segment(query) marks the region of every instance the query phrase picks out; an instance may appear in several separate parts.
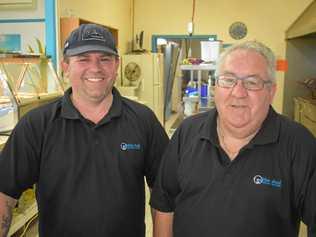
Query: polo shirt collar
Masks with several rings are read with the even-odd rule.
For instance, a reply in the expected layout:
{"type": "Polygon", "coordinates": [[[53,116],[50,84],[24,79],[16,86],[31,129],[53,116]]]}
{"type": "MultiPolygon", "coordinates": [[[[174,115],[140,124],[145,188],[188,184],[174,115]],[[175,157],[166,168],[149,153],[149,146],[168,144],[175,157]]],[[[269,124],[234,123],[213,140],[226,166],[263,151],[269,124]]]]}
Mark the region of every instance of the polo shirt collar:
{"type": "MultiPolygon", "coordinates": [[[[82,116],[73,104],[70,97],[72,92],[72,88],[69,88],[64,94],[62,101],[61,116],[68,119],[80,119],[82,116]]],[[[113,96],[113,100],[112,104],[108,113],[100,122],[100,123],[104,123],[106,121],[110,120],[111,118],[118,117],[121,115],[122,111],[122,99],[120,94],[117,89],[114,86],[112,90],[113,96]]]]}
{"type": "MultiPolygon", "coordinates": [[[[249,144],[250,146],[255,145],[274,143],[278,141],[280,130],[280,121],[274,109],[270,105],[269,111],[267,117],[264,121],[260,130],[259,131],[249,144]]],[[[200,136],[201,139],[205,139],[216,145],[219,145],[218,137],[217,132],[217,118],[218,114],[216,109],[213,109],[208,112],[208,114],[205,118],[201,127],[200,136]]]]}
{"type": "Polygon", "coordinates": [[[118,90],[114,87],[113,86],[112,92],[113,96],[113,100],[112,104],[108,113],[100,122],[100,124],[102,124],[114,118],[119,117],[121,116],[122,112],[122,98],[118,90]]]}
{"type": "Polygon", "coordinates": [[[267,117],[264,121],[261,128],[256,135],[249,145],[257,145],[255,144],[261,145],[265,144],[274,143],[278,141],[280,130],[280,121],[278,116],[274,109],[270,105],[269,111],[267,117]]]}
{"type": "Polygon", "coordinates": [[[213,109],[209,111],[207,116],[205,118],[201,127],[200,136],[201,139],[205,139],[216,145],[219,145],[217,134],[217,119],[218,113],[216,109],[213,109]]]}
{"type": "Polygon", "coordinates": [[[71,100],[70,96],[72,92],[72,88],[68,88],[70,89],[67,89],[63,96],[61,106],[62,104],[61,111],[61,116],[68,119],[78,119],[80,118],[80,114],[76,108],[74,106],[71,100]]]}

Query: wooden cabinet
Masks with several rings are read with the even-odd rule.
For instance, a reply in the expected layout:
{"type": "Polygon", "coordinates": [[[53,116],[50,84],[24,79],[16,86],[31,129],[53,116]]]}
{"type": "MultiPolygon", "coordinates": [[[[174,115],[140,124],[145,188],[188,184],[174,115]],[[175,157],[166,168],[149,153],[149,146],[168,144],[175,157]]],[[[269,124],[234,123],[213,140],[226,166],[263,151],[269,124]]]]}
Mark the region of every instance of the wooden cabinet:
{"type": "Polygon", "coordinates": [[[114,28],[104,25],[86,20],[81,18],[75,17],[62,17],[60,20],[60,44],[62,49],[64,44],[64,43],[69,35],[74,29],[78,27],[82,24],[85,24],[92,23],[101,25],[109,29],[113,36],[117,47],[118,47],[118,30],[114,28]]]}
{"type": "MultiPolygon", "coordinates": [[[[294,97],[294,117],[295,121],[299,122],[312,132],[312,133],[316,138],[316,99],[314,99],[303,97],[294,97]]],[[[305,224],[301,222],[299,237],[306,237],[307,235],[307,228],[305,224]]]]}
{"type": "Polygon", "coordinates": [[[294,119],[298,122],[302,124],[307,128],[316,136],[316,99],[305,98],[301,97],[295,97],[294,100],[294,119]]]}

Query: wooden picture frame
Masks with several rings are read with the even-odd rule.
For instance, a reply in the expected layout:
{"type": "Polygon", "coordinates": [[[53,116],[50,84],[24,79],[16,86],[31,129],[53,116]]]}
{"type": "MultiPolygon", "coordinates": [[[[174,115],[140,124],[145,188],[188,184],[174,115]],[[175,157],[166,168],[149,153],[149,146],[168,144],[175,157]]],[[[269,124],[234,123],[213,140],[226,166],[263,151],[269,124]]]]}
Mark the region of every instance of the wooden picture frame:
{"type": "Polygon", "coordinates": [[[37,1],[38,0],[0,0],[0,10],[17,10],[22,9],[20,10],[28,9],[36,9],[37,1]]]}

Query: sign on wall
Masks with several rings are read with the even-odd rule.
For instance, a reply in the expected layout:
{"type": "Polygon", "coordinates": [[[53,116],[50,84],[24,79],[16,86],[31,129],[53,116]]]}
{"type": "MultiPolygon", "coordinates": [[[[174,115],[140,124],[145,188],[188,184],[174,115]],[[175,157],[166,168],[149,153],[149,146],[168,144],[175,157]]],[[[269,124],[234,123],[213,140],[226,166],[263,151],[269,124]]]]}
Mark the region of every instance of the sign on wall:
{"type": "Polygon", "coordinates": [[[0,34],[0,52],[16,52],[21,51],[21,35],[19,34],[0,34]]]}

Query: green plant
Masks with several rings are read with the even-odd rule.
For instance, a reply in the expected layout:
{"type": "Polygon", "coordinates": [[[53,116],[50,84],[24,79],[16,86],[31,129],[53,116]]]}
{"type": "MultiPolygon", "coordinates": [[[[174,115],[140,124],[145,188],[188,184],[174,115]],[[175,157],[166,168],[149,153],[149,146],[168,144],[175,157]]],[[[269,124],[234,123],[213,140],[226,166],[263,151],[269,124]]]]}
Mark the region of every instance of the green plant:
{"type": "MultiPolygon", "coordinates": [[[[37,46],[38,52],[41,56],[45,56],[46,54],[45,48],[42,42],[37,38],[35,38],[37,46]]],[[[33,46],[28,45],[27,48],[29,53],[35,53],[35,50],[31,47],[33,46]]]]}

